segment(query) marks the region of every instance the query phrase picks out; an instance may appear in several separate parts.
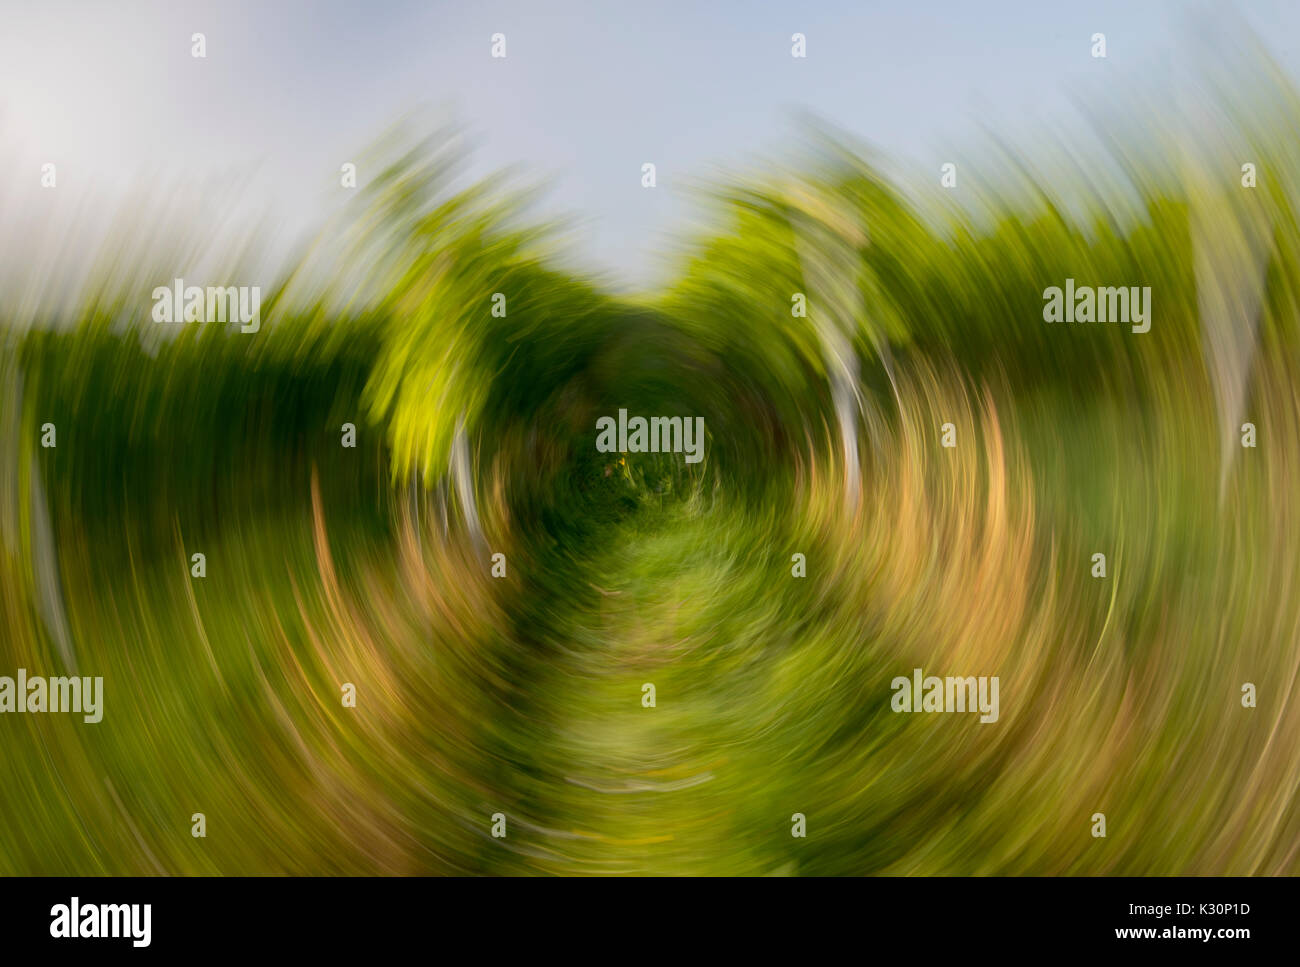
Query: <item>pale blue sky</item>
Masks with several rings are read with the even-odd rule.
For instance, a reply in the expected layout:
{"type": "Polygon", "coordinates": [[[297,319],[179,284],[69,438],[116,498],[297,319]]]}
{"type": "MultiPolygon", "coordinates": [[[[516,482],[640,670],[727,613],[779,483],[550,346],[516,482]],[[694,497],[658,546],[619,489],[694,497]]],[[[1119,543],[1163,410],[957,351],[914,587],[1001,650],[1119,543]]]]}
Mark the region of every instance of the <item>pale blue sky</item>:
{"type": "Polygon", "coordinates": [[[1237,5],[1152,2],[793,2],[555,2],[209,2],[21,3],[4,1],[0,13],[0,169],[21,182],[33,163],[59,161],[60,187],[87,189],[101,202],[146,177],[196,181],[223,173],[246,176],[252,208],[272,213],[286,236],[304,233],[339,201],[337,167],[399,116],[425,105],[465,123],[477,143],[473,165],[482,172],[515,162],[552,183],[547,207],[579,216],[579,255],[629,283],[650,283],[663,268],[657,261],[695,207],[681,189],[687,181],[785,149],[797,135],[796,110],[807,109],[927,172],[975,136],[980,124],[1022,138],[1044,120],[1063,116],[1071,95],[1121,97],[1126,89],[1160,89],[1170,65],[1189,58],[1189,25],[1245,21],[1293,76],[1300,61],[1300,3],[1258,0],[1237,5]],[[639,167],[646,160],[658,164],[659,189],[641,189],[639,167]],[[1099,30],[1107,35],[1108,59],[1091,59],[1089,37],[1099,30]],[[190,34],[207,34],[207,60],[190,58],[190,34]],[[507,34],[508,58],[490,58],[490,36],[507,34]],[[789,56],[794,31],[808,35],[806,60],[789,56]]]}

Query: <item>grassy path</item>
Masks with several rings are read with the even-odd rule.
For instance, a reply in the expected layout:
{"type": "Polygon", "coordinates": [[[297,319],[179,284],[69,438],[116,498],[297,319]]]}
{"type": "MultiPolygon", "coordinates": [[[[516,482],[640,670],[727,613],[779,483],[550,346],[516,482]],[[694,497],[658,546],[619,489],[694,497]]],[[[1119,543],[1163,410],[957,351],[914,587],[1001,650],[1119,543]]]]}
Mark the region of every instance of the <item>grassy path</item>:
{"type": "Polygon", "coordinates": [[[598,532],[587,544],[588,554],[549,581],[552,592],[539,608],[550,620],[530,630],[549,666],[536,672],[547,681],[543,694],[552,730],[539,746],[547,797],[564,828],[540,830],[544,836],[565,839],[563,869],[573,872],[686,874],[716,871],[717,824],[729,822],[735,809],[721,790],[728,788],[722,778],[736,764],[726,747],[736,711],[719,704],[728,691],[709,680],[721,647],[709,620],[719,588],[725,586],[726,555],[708,521],[673,504],[663,510],[648,509],[598,532]],[[654,685],[654,707],[646,707],[645,684],[654,685]]]}

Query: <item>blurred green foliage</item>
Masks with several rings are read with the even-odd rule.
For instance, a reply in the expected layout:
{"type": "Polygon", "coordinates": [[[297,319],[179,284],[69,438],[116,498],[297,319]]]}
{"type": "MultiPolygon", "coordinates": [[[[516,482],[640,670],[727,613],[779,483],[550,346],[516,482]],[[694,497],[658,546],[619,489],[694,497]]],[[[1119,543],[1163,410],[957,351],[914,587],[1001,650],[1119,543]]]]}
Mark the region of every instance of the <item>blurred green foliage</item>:
{"type": "Polygon", "coordinates": [[[1282,94],[1275,125],[1249,146],[1269,178],[1250,198],[1238,184],[1233,139],[1172,176],[1115,156],[1128,181],[1046,185],[1013,165],[980,189],[978,206],[912,198],[859,149],[819,134],[804,167],[718,186],[714,229],[693,243],[664,294],[620,300],[557,266],[553,228],[525,220],[531,195],[504,177],[457,188],[457,158],[436,138],[399,151],[359,196],[348,232],[325,238],[265,301],[260,333],[187,325],[149,347],[146,298],[128,323],[89,297],[80,326],[9,339],[0,371],[9,394],[0,558],[0,673],[64,674],[50,609],[66,614],[77,672],[106,677],[105,721],[91,727],[70,716],[3,716],[2,873],[1295,873],[1299,714],[1292,695],[1300,613],[1296,350],[1300,300],[1294,100],[1282,94]],[[916,666],[934,674],[1002,675],[1003,720],[891,714],[889,681],[916,666]],[[1153,288],[1153,329],[1043,323],[1041,291],[1067,279],[1153,288]],[[595,420],[618,411],[706,418],[706,461],[594,451],[595,420]],[[1207,290],[1231,300],[1255,283],[1232,270],[1233,226],[1267,225],[1259,310],[1250,320],[1204,313],[1207,290]],[[835,409],[835,372],[853,375],[861,484],[854,500],[835,409]],[[1239,413],[1214,372],[1245,327],[1249,393],[1239,413]],[[1261,428],[1258,451],[1223,449],[1244,412],[1261,428]],[[466,443],[473,506],[455,464],[458,431],[466,443]],[[1087,835],[1093,811],[1112,817],[1108,841],[1087,835]],[[1240,708],[1240,682],[1259,683],[1260,708],[1240,708]],[[1109,555],[1108,580],[1087,575],[1096,549],[1109,555]],[[57,449],[37,446],[41,423],[58,425],[57,449]],[[958,449],[937,447],[943,422],[957,425],[958,449]],[[207,813],[208,838],[190,838],[190,815],[207,813]],[[340,683],[358,684],[358,708],[341,707],[340,683]],[[193,552],[207,554],[208,578],[189,577],[193,552]],[[511,822],[506,840],[488,835],[496,811],[511,822]],[[807,814],[808,839],[790,837],[793,813],[807,814]],[[357,449],[339,446],[345,422],[358,425],[357,449]],[[795,292],[809,295],[809,318],[791,316],[795,292]],[[807,555],[808,578],[791,577],[792,553],[807,555]],[[493,552],[507,555],[507,577],[491,578],[493,552]],[[643,683],[656,684],[656,708],[641,706],[643,683]],[[1198,250],[1224,271],[1197,271],[1198,250]]]}

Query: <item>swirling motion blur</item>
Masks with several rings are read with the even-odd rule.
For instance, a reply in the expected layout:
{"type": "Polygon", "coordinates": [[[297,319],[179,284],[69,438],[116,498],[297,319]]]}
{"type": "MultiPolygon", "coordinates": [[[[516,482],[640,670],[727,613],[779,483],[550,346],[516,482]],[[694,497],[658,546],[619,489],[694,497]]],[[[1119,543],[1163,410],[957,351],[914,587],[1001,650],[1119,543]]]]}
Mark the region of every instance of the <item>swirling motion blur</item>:
{"type": "Polygon", "coordinates": [[[1035,873],[1294,873],[1299,870],[1300,670],[1300,354],[1300,110],[1290,89],[1261,85],[1246,126],[1221,114],[1163,163],[1112,143],[1083,178],[1039,175],[1023,157],[961,193],[910,191],[865,150],[818,135],[803,161],[713,186],[714,226],[685,251],[677,281],[657,297],[617,298],[559,264],[553,232],[522,217],[530,197],[505,178],[453,190],[460,155],[441,135],[391,153],[350,210],[263,300],[261,332],[150,323],[148,291],[191,271],[166,256],[106,258],[76,304],[75,325],[18,328],[13,304],[0,362],[4,441],[0,497],[0,673],[103,675],[104,721],[36,714],[1,716],[0,873],[1035,873]],[[1043,323],[1042,291],[1066,278],[1153,288],[1152,329],[1043,323]],[[1001,677],[1001,719],[893,714],[889,681],[918,667],[939,674],[1001,677]],[[596,452],[596,418],[619,411],[704,417],[705,458],[596,452]],[[1242,156],[1266,173],[1254,190],[1238,184],[1242,156]],[[1259,428],[1256,449],[1239,446],[1243,422],[1259,428]],[[1088,834],[1094,812],[1108,816],[1106,839],[1088,834]],[[190,577],[192,553],[206,554],[207,577],[190,577]],[[790,836],[792,814],[807,816],[808,838],[790,836]],[[207,838],[189,835],[194,812],[206,814],[207,838]],[[57,426],[57,447],[39,446],[43,423],[57,426]],[[339,445],[346,422],[358,426],[355,450],[339,445]],[[1093,553],[1106,553],[1107,577],[1090,575],[1093,553]],[[807,578],[791,577],[792,554],[806,555],[807,578]],[[1245,682],[1257,686],[1258,708],[1241,707],[1245,682]],[[954,424],[956,448],[938,445],[942,424],[954,424]],[[792,316],[792,294],[806,295],[808,318],[792,316]],[[339,701],[343,682],[356,685],[356,709],[339,701]],[[656,708],[641,706],[643,683],[656,685],[656,708]]]}

